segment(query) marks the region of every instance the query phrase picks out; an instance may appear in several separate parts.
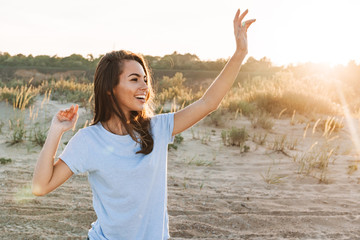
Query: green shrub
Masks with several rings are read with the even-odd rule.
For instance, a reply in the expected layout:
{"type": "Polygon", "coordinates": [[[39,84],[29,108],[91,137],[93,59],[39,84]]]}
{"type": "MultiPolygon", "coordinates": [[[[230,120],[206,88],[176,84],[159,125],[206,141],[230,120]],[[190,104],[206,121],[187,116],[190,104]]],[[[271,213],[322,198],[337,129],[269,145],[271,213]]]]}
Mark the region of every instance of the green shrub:
{"type": "Polygon", "coordinates": [[[176,135],[175,134],[174,143],[177,144],[181,144],[182,143],[184,139],[182,135],[180,134],[176,135]]]}
{"type": "Polygon", "coordinates": [[[24,123],[24,119],[18,119],[14,121],[10,119],[10,133],[9,138],[10,138],[8,142],[11,145],[17,144],[18,143],[23,142],[26,134],[25,124],[24,123]]]}
{"type": "Polygon", "coordinates": [[[254,104],[252,104],[248,102],[241,100],[233,100],[229,101],[228,109],[230,112],[234,112],[238,111],[245,116],[249,116],[250,115],[254,112],[256,108],[255,108],[254,104]]]}
{"type": "Polygon", "coordinates": [[[177,134],[176,136],[175,134],[174,142],[173,144],[169,144],[168,147],[168,149],[174,148],[173,149],[177,150],[178,146],[178,145],[182,143],[184,139],[182,135],[181,137],[181,134],[177,134]]]}
{"type": "Polygon", "coordinates": [[[46,140],[47,136],[48,129],[41,128],[37,123],[35,127],[33,130],[33,136],[31,137],[31,141],[36,144],[42,147],[44,144],[46,140]]]}
{"type": "Polygon", "coordinates": [[[227,146],[242,146],[247,140],[249,136],[249,135],[247,132],[245,127],[241,128],[232,127],[230,130],[224,130],[221,132],[221,136],[223,141],[223,144],[227,146]]]}
{"type": "Polygon", "coordinates": [[[0,164],[6,164],[12,162],[12,159],[8,158],[0,158],[0,164]]]}
{"type": "Polygon", "coordinates": [[[224,124],[223,120],[222,119],[223,116],[225,112],[224,111],[222,108],[218,108],[217,110],[211,113],[207,116],[207,121],[208,121],[212,124],[218,127],[223,126],[224,124]]]}
{"type": "Polygon", "coordinates": [[[173,102],[180,105],[180,106],[184,107],[190,104],[201,97],[203,93],[201,90],[195,93],[192,92],[192,89],[184,86],[183,84],[186,80],[181,73],[178,72],[171,78],[167,76],[164,76],[155,87],[156,91],[155,100],[156,105],[162,105],[168,102],[173,102]]]}
{"type": "Polygon", "coordinates": [[[2,132],[2,128],[5,124],[1,119],[0,121],[0,135],[2,132]]]}

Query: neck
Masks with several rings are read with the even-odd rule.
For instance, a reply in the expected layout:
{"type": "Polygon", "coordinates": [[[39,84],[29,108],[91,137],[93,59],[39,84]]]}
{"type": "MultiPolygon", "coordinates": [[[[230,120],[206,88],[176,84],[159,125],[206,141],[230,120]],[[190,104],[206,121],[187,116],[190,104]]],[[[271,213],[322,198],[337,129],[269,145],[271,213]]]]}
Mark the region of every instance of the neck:
{"type": "Polygon", "coordinates": [[[103,127],[104,125],[105,129],[114,134],[119,135],[126,135],[128,134],[125,127],[123,125],[120,120],[112,118],[111,119],[105,122],[104,121],[103,127]]]}

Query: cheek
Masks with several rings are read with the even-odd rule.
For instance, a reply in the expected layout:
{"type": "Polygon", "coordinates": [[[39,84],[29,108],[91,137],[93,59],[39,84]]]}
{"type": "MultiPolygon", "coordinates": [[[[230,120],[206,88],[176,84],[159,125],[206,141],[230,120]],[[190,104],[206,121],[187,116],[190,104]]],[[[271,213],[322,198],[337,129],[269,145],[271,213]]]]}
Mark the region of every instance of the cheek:
{"type": "Polygon", "coordinates": [[[130,88],[123,88],[118,92],[117,97],[118,95],[118,100],[122,103],[132,102],[130,101],[134,100],[134,91],[130,88]]]}

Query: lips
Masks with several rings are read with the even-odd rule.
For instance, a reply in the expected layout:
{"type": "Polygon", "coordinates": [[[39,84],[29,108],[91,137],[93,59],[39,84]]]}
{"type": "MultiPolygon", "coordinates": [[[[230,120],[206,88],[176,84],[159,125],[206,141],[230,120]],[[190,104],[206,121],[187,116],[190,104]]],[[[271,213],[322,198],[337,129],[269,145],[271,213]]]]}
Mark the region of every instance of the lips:
{"type": "Polygon", "coordinates": [[[142,102],[145,102],[146,101],[146,97],[147,93],[143,92],[141,93],[139,93],[138,95],[134,95],[136,96],[134,97],[142,102]]]}
{"type": "Polygon", "coordinates": [[[146,102],[145,99],[136,99],[142,103],[145,103],[146,102]]]}
{"type": "Polygon", "coordinates": [[[146,96],[144,95],[139,95],[134,97],[142,103],[145,103],[147,101],[145,100],[146,96]]]}

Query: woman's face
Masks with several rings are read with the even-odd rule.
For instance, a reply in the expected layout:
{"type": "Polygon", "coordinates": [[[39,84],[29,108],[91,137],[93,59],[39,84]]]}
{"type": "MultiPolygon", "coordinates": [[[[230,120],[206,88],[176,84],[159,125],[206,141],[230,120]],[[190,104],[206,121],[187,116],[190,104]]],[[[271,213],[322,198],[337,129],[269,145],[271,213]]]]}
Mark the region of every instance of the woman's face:
{"type": "Polygon", "coordinates": [[[113,91],[116,98],[120,107],[128,119],[131,111],[142,111],[145,105],[148,92],[147,77],[142,66],[137,61],[133,60],[127,60],[124,62],[123,71],[119,78],[119,83],[114,87],[113,91]]]}

